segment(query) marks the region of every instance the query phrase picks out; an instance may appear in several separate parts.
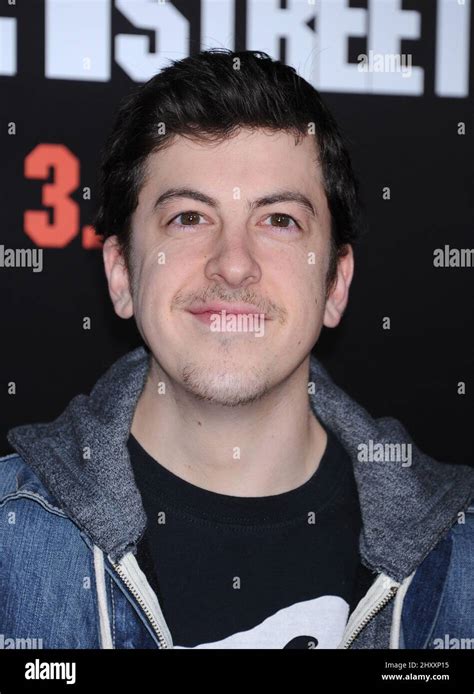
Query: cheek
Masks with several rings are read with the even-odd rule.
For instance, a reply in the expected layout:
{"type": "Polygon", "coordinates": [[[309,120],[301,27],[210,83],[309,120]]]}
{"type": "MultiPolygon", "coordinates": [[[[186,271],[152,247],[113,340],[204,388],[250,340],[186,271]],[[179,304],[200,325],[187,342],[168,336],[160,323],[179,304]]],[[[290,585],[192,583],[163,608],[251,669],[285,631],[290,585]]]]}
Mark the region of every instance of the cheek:
{"type": "Polygon", "coordinates": [[[167,278],[169,273],[166,270],[166,265],[162,266],[154,265],[142,269],[138,281],[134,303],[135,313],[140,316],[146,321],[151,315],[156,320],[166,313],[167,300],[169,305],[169,298],[170,284],[167,278]]]}
{"type": "Polygon", "coordinates": [[[198,277],[198,269],[181,258],[172,257],[169,253],[165,255],[165,262],[159,263],[155,253],[152,262],[146,262],[143,266],[141,272],[137,311],[142,316],[142,321],[148,330],[156,330],[157,326],[165,332],[173,327],[171,320],[178,315],[182,307],[176,300],[179,296],[196,286],[196,277],[198,277]]]}
{"type": "Polygon", "coordinates": [[[312,334],[319,330],[324,316],[325,304],[325,286],[323,269],[316,259],[315,265],[308,263],[305,269],[300,268],[300,272],[299,277],[296,273],[291,284],[292,290],[292,301],[294,309],[294,315],[297,325],[295,329],[301,334],[312,334]]]}
{"type": "Polygon", "coordinates": [[[321,304],[321,300],[324,296],[325,282],[325,271],[321,256],[309,253],[307,260],[304,265],[300,265],[297,272],[292,276],[295,278],[295,285],[302,298],[303,303],[313,307],[321,304]]]}

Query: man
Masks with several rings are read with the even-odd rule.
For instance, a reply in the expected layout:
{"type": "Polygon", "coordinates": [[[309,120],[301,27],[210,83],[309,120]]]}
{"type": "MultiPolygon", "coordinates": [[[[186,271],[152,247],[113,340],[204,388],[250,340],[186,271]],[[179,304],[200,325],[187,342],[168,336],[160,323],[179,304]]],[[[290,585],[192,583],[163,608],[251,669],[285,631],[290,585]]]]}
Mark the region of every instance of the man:
{"type": "Polygon", "coordinates": [[[400,423],[390,418],[374,419],[335,385],[311,352],[324,326],[336,327],[345,311],[354,267],[352,247],[359,229],[359,195],[349,157],[335,122],[316,91],[292,69],[260,53],[213,50],[172,64],[124,100],[104,152],[96,231],[104,237],[103,255],[110,296],[118,317],[135,320],[145,345],[122,357],[102,376],[89,396],[78,395],[53,423],[15,427],[7,435],[16,452],[0,461],[2,548],[0,626],[11,638],[41,638],[45,648],[437,648],[438,639],[470,637],[474,611],[467,578],[474,565],[473,469],[436,463],[418,450],[400,423]]]}

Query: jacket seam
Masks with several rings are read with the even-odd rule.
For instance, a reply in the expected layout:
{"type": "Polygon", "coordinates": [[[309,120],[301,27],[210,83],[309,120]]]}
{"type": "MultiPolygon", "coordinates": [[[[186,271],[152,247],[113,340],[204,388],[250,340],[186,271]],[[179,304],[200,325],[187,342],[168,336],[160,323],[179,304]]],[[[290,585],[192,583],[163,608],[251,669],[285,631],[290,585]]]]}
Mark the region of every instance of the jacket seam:
{"type": "Polygon", "coordinates": [[[69,516],[61,509],[48,502],[44,497],[32,492],[22,491],[24,492],[15,492],[5,496],[0,499],[0,507],[6,503],[6,502],[24,498],[31,501],[34,501],[42,506],[46,510],[51,513],[69,519],[69,516]]]}
{"type": "Polygon", "coordinates": [[[2,463],[6,461],[16,457],[16,458],[21,459],[21,457],[18,453],[14,452],[1,457],[0,458],[0,463],[2,463]]]}

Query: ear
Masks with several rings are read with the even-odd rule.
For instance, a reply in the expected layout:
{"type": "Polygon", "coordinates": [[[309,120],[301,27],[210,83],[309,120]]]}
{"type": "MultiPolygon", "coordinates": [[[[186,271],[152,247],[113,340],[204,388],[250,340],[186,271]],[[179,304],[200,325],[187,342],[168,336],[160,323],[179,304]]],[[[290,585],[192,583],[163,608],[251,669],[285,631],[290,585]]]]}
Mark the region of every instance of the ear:
{"type": "Polygon", "coordinates": [[[130,280],[129,275],[119,241],[117,236],[115,235],[106,238],[103,245],[103,257],[105,272],[107,279],[109,292],[116,314],[123,319],[127,319],[133,316],[133,301],[130,286],[130,280]]]}
{"type": "Polygon", "coordinates": [[[352,280],[354,269],[354,259],[352,246],[348,244],[346,254],[338,258],[337,272],[336,277],[331,287],[326,303],[323,323],[327,327],[335,327],[339,324],[347,304],[349,295],[349,288],[352,280]]]}

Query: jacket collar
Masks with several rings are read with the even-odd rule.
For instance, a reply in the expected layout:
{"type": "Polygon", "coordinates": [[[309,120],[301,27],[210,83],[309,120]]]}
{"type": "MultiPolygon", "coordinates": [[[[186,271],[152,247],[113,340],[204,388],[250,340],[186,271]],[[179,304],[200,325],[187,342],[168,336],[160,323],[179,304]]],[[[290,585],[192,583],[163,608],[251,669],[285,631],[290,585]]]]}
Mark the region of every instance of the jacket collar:
{"type": "MultiPolygon", "coordinates": [[[[360,501],[363,525],[360,540],[360,553],[365,566],[399,581],[410,574],[456,521],[458,513],[467,507],[474,492],[474,469],[440,463],[419,451],[401,424],[393,418],[374,419],[333,382],[320,362],[311,355],[310,368],[310,406],[315,415],[336,434],[352,460],[360,501]],[[411,466],[404,466],[399,462],[363,462],[360,458],[360,444],[411,443],[411,466]]],[[[144,347],[138,347],[117,360],[99,379],[89,395],[76,395],[56,420],[48,423],[22,425],[9,430],[7,440],[34,471],[44,486],[82,531],[115,562],[129,551],[135,552],[146,525],[146,517],[140,494],[135,482],[126,445],[136,404],[145,383],[151,356],[144,347]]]]}

